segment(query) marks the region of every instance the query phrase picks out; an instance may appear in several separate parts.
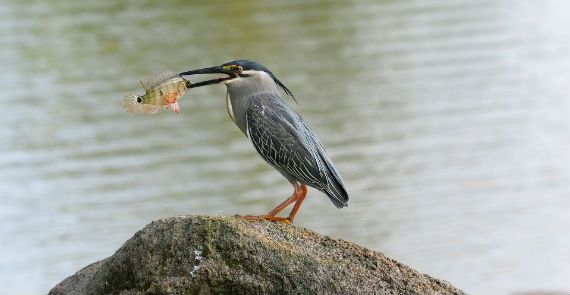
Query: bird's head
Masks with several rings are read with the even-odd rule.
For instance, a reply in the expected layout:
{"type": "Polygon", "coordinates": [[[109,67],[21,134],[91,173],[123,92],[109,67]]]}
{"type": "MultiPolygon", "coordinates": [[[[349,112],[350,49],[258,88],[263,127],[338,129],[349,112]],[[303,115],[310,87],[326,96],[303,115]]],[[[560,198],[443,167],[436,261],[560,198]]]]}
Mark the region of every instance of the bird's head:
{"type": "Polygon", "coordinates": [[[223,74],[227,76],[195,83],[190,85],[190,88],[199,87],[214,84],[226,84],[228,88],[236,86],[237,87],[242,86],[251,88],[269,86],[265,83],[273,84],[270,86],[279,87],[294,99],[292,92],[280,81],[276,77],[268,68],[256,62],[248,60],[234,60],[217,66],[199,69],[183,72],[178,75],[185,76],[200,74],[223,74]]]}

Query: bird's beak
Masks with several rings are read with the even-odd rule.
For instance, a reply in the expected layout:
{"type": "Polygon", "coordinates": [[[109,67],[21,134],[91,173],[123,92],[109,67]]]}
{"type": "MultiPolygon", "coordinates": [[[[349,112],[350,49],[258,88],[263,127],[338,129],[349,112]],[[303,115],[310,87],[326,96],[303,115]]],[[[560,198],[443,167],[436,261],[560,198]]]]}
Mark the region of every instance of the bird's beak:
{"type": "Polygon", "coordinates": [[[182,76],[186,76],[198,74],[224,74],[229,76],[227,77],[222,77],[215,79],[208,80],[196,83],[190,85],[189,88],[194,88],[214,84],[216,84],[235,78],[235,74],[228,71],[224,70],[222,66],[217,66],[213,67],[205,68],[183,72],[178,75],[182,76]]]}

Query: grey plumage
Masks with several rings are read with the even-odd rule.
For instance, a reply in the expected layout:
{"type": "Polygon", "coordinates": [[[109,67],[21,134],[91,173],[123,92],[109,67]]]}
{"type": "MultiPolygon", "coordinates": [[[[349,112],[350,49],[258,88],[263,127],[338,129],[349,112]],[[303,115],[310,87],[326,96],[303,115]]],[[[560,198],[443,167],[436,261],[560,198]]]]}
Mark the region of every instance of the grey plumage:
{"type": "Polygon", "coordinates": [[[294,99],[292,92],[265,67],[255,62],[244,60],[237,60],[218,66],[188,71],[179,75],[212,74],[221,73],[229,76],[192,84],[189,88],[221,83],[227,85],[227,95],[226,100],[229,116],[243,133],[251,140],[255,148],[262,158],[288,179],[294,187],[293,195],[264,216],[245,216],[246,219],[265,219],[292,223],[295,216],[307,194],[307,185],[326,193],[337,208],[346,207],[349,198],[341,178],[334,165],[315,133],[308,125],[281,97],[280,89],[294,99]],[[279,212],[292,203],[296,204],[287,218],[276,216],[279,212]]]}
{"type": "Polygon", "coordinates": [[[291,182],[297,181],[311,186],[327,194],[337,208],[347,206],[348,195],[343,185],[342,180],[333,163],[315,134],[300,116],[287,105],[277,93],[258,93],[252,97],[246,114],[247,128],[250,138],[259,154],[271,165],[287,178],[291,182]]]}

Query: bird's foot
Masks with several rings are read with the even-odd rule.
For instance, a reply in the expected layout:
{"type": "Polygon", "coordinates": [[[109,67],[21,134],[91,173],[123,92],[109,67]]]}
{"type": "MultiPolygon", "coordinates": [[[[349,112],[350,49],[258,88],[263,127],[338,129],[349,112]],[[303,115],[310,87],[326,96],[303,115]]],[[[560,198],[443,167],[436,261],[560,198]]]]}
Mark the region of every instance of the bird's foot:
{"type": "Polygon", "coordinates": [[[248,220],[267,220],[275,222],[281,222],[289,224],[292,224],[292,220],[290,218],[286,217],[282,217],[267,215],[247,215],[243,216],[239,216],[242,218],[248,220]]]}

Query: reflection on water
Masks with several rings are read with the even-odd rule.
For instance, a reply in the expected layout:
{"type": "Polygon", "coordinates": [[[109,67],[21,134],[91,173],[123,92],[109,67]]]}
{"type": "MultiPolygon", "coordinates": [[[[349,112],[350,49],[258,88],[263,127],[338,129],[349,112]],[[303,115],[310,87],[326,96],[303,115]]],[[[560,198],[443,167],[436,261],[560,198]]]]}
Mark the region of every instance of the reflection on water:
{"type": "Polygon", "coordinates": [[[128,237],[155,218],[183,214],[207,214],[264,213],[290,193],[289,184],[258,157],[247,140],[228,119],[224,103],[223,86],[195,89],[181,101],[182,115],[162,114],[152,117],[127,116],[120,105],[123,91],[138,89],[137,80],[166,67],[179,71],[222,63],[237,58],[250,58],[268,65],[295,93],[301,103],[294,106],[318,132],[344,178],[351,196],[350,207],[337,211],[327,198],[313,189],[298,216],[299,225],[377,249],[419,270],[450,281],[473,294],[503,294],[520,290],[568,290],[570,163],[568,116],[569,44],[568,3],[561,1],[442,1],[434,2],[362,1],[313,4],[287,1],[244,1],[192,4],[125,1],[88,3],[62,0],[11,2],[0,6],[0,99],[3,111],[0,117],[0,240],[0,294],[41,294],[84,265],[112,254],[128,237]]]}

